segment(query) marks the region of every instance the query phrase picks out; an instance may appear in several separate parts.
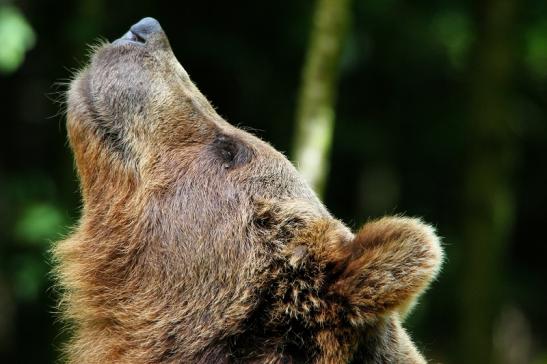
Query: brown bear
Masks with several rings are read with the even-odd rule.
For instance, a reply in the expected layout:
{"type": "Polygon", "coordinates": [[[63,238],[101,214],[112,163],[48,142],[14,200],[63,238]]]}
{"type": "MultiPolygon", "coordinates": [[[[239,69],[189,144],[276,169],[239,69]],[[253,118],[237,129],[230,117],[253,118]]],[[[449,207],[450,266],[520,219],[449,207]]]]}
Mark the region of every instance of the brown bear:
{"type": "Polygon", "coordinates": [[[332,217],[288,160],[264,141],[227,123],[214,110],[177,61],[157,20],[145,17],[118,40],[95,48],[89,65],[72,81],[68,96],[67,128],[80,179],[83,204],[81,219],[69,237],[55,246],[56,275],[62,290],[61,308],[73,331],[66,349],[66,361],[75,363],[426,363],[400,324],[401,318],[438,272],[443,253],[434,229],[415,218],[387,217],[365,224],[356,234],[332,217]]]}

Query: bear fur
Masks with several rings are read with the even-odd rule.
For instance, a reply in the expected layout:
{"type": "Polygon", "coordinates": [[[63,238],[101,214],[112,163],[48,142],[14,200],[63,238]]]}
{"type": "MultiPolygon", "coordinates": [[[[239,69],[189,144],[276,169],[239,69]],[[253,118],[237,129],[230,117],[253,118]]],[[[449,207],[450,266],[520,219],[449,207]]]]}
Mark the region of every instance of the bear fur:
{"type": "Polygon", "coordinates": [[[194,85],[173,54],[165,35],[157,23],[156,31],[96,47],[89,65],[72,81],[68,96],[67,128],[80,179],[83,204],[80,221],[68,238],[54,246],[55,273],[62,291],[61,310],[73,333],[66,349],[66,360],[76,363],[426,363],[401,325],[401,319],[438,272],[443,255],[435,230],[417,219],[391,216],[367,223],[355,234],[331,216],[288,160],[268,144],[223,120],[194,85]]]}

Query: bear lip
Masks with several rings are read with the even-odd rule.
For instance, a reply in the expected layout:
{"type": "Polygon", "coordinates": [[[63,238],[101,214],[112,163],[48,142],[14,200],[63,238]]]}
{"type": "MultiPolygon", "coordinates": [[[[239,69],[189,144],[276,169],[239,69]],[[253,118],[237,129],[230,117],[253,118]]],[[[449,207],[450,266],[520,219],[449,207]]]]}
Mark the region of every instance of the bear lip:
{"type": "Polygon", "coordinates": [[[146,40],[137,34],[130,30],[127,32],[121,37],[115,40],[112,44],[116,45],[119,44],[137,44],[144,45],[146,41],[146,40]]]}

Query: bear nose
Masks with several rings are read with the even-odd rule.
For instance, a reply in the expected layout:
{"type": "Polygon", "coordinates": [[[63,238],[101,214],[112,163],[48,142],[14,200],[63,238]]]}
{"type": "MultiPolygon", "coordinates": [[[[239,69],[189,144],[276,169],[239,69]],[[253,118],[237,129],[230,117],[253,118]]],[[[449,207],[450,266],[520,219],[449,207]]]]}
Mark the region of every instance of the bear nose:
{"type": "Polygon", "coordinates": [[[163,32],[160,24],[155,18],[147,17],[142,19],[138,22],[130,27],[130,30],[115,42],[116,44],[118,41],[122,42],[126,41],[145,44],[147,41],[155,35],[163,32]]]}
{"type": "Polygon", "coordinates": [[[163,32],[160,24],[155,18],[147,17],[142,19],[138,22],[132,26],[131,25],[130,31],[139,37],[146,41],[153,35],[157,33],[163,32]]]}

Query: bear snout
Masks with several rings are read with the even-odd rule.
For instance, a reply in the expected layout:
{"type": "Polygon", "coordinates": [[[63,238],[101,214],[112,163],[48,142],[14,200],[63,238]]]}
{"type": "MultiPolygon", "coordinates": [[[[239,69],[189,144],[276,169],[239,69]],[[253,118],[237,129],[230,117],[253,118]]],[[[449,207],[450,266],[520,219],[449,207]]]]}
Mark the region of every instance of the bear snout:
{"type": "Polygon", "coordinates": [[[121,37],[113,42],[113,44],[146,44],[150,41],[156,38],[166,38],[165,34],[159,22],[156,19],[149,17],[148,17],[142,19],[130,27],[130,30],[121,37]]]}

